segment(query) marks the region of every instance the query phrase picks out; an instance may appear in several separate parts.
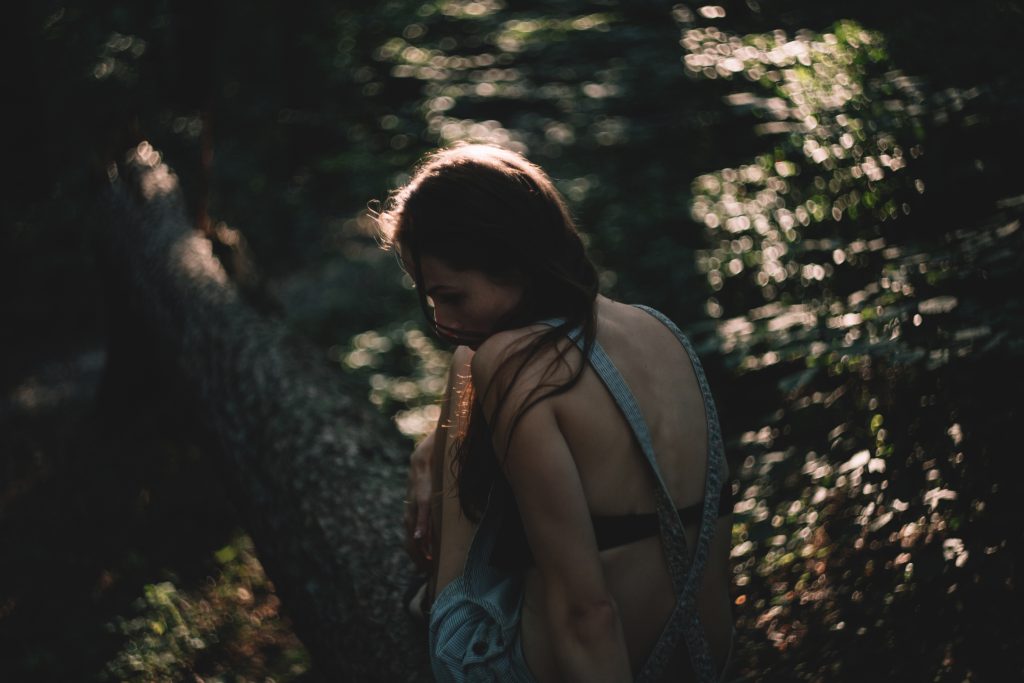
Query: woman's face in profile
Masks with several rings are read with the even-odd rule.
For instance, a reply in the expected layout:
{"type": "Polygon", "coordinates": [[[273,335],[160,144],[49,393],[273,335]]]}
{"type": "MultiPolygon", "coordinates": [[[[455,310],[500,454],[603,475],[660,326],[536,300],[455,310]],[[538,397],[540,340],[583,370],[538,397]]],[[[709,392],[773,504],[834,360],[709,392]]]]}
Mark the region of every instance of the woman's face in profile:
{"type": "MultiPolygon", "coordinates": [[[[420,263],[424,292],[433,310],[435,321],[442,329],[446,328],[458,334],[482,338],[494,332],[500,320],[519,304],[525,291],[523,285],[496,281],[482,271],[476,270],[454,270],[435,257],[423,255],[420,263]]],[[[475,349],[478,344],[468,344],[475,349]]]]}

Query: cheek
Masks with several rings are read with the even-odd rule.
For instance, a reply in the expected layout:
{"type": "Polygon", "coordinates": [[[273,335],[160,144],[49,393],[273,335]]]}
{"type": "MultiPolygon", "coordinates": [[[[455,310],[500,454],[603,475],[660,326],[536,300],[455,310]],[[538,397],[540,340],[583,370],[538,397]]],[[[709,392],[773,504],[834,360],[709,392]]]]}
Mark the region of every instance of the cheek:
{"type": "Polygon", "coordinates": [[[476,314],[479,320],[489,328],[493,327],[505,317],[509,312],[513,310],[518,303],[519,299],[504,292],[500,292],[489,298],[477,309],[476,314]]]}
{"type": "Polygon", "coordinates": [[[435,310],[435,318],[443,324],[471,331],[487,331],[496,319],[491,308],[486,306],[484,302],[469,300],[456,305],[440,305],[435,310]]]}
{"type": "Polygon", "coordinates": [[[464,323],[466,327],[475,330],[486,331],[492,321],[492,317],[489,310],[485,307],[481,307],[477,305],[468,305],[461,308],[458,314],[460,318],[464,323]]]}

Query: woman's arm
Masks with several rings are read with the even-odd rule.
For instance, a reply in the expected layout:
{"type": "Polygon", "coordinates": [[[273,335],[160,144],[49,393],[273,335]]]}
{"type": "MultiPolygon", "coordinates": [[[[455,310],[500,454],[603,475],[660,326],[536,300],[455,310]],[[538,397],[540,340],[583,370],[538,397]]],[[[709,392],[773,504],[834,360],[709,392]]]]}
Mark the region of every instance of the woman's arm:
{"type": "Polygon", "coordinates": [[[470,362],[473,352],[467,347],[458,347],[453,356],[445,402],[446,417],[435,454],[434,472],[435,492],[433,507],[433,527],[435,538],[435,562],[432,586],[435,597],[452,580],[463,572],[468,552],[477,525],[464,516],[462,512],[455,480],[454,453],[455,437],[465,426],[462,421],[466,418],[459,407],[470,379],[470,362]]]}
{"type": "MultiPolygon", "coordinates": [[[[493,431],[496,453],[503,466],[516,498],[526,535],[545,586],[546,615],[549,623],[557,665],[565,681],[632,681],[632,676],[618,609],[605,583],[588,507],[576,466],[549,401],[540,402],[521,417],[506,450],[507,432],[512,415],[527,397],[530,388],[540,381],[539,373],[527,367],[511,389],[498,415],[494,415],[496,388],[491,388],[494,373],[514,333],[497,334],[480,347],[472,361],[473,381],[493,431]]],[[[538,364],[543,368],[545,359],[539,359],[538,364]]]]}
{"type": "Polygon", "coordinates": [[[448,440],[448,429],[451,419],[453,401],[457,401],[458,383],[466,381],[458,376],[466,375],[472,351],[466,347],[458,347],[453,354],[448,382],[441,401],[441,409],[437,425],[424,439],[417,444],[410,456],[405,509],[403,521],[406,532],[406,550],[420,568],[433,572],[439,543],[439,525],[433,520],[437,495],[441,488],[440,465],[444,458],[444,449],[448,440]]]}

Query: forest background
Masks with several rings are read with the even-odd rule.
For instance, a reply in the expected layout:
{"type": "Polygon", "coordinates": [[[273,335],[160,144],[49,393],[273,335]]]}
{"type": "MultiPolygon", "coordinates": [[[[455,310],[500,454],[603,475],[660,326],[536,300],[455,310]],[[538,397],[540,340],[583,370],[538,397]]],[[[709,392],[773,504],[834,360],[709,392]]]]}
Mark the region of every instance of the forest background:
{"type": "Polygon", "coordinates": [[[753,681],[985,681],[1024,677],[1024,632],[1020,610],[1021,470],[1015,420],[1020,416],[1021,341],[1024,81],[1017,52],[1024,33],[1024,8],[1007,0],[953,3],[728,2],[702,6],[643,1],[390,0],[366,5],[315,1],[285,5],[271,2],[24,3],[12,11],[5,33],[8,128],[0,242],[0,681],[99,680],[314,681],[320,678],[259,562],[241,515],[201,448],[180,438],[180,417],[156,387],[138,396],[130,413],[100,416],[95,398],[104,371],[109,305],[93,238],[103,221],[108,163],[144,137],[178,173],[196,224],[221,245],[244,245],[256,268],[243,273],[253,305],[307,339],[412,441],[434,420],[447,354],[427,333],[407,280],[375,241],[367,203],[385,199],[426,151],[459,140],[491,141],[522,151],[554,175],[581,226],[609,297],[656,306],[681,324],[701,352],[717,400],[736,486],[733,590],[742,678],[753,681]]]}

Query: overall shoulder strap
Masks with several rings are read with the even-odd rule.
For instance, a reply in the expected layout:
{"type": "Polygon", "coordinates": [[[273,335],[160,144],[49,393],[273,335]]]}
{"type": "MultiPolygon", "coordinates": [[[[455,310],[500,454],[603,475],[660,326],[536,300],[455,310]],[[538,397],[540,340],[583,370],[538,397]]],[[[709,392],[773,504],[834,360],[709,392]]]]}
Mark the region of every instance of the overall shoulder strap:
{"type": "Polygon", "coordinates": [[[724,445],[715,403],[704,370],[697,354],[691,342],[674,322],[659,311],[645,305],[633,304],[633,306],[648,313],[657,319],[671,331],[686,351],[702,394],[705,412],[708,440],[709,470],[716,469],[719,479],[716,485],[729,479],[729,469],[724,453],[724,445]]]}
{"type": "MultiPolygon", "coordinates": [[[[691,342],[667,316],[650,307],[634,304],[657,319],[671,331],[683,347],[689,359],[702,394],[705,413],[708,447],[704,499],[702,510],[700,530],[690,571],[687,577],[684,592],[689,609],[689,615],[678,602],[670,621],[670,625],[677,620],[684,623],[689,620],[696,621],[695,599],[707,560],[717,520],[722,481],[728,477],[728,468],[724,455],[724,446],[716,409],[704,371],[691,342]]],[[[709,657],[704,663],[707,667],[699,667],[695,660],[694,666],[701,680],[714,680],[714,670],[709,657]]],[[[688,642],[697,635],[684,627],[684,636],[688,642]]]]}

